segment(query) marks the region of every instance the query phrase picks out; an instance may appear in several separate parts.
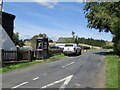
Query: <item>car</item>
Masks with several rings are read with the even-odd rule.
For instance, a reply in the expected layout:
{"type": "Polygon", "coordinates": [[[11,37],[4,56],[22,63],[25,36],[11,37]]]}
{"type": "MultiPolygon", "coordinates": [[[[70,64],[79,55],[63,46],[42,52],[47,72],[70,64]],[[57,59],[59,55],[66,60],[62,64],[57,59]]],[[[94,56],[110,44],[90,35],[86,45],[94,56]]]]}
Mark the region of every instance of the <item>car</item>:
{"type": "Polygon", "coordinates": [[[58,49],[62,49],[60,47],[56,46],[50,46],[50,49],[54,49],[52,50],[58,49]]]}
{"type": "Polygon", "coordinates": [[[63,53],[66,55],[71,55],[69,54],[80,55],[81,53],[81,48],[79,44],[67,44],[64,46],[63,53]]]}
{"type": "Polygon", "coordinates": [[[61,43],[54,45],[58,47],[62,49],[63,49],[65,45],[63,42],[63,44],[61,43]]]}

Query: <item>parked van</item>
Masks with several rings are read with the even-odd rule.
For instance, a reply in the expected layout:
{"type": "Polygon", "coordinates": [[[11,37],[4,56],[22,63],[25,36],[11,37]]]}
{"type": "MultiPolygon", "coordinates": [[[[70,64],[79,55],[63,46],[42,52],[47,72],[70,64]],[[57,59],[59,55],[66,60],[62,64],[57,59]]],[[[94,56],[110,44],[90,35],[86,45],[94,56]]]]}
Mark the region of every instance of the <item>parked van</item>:
{"type": "Polygon", "coordinates": [[[64,46],[63,53],[66,55],[72,54],[79,55],[81,54],[81,48],[79,44],[67,44],[64,46]]]}

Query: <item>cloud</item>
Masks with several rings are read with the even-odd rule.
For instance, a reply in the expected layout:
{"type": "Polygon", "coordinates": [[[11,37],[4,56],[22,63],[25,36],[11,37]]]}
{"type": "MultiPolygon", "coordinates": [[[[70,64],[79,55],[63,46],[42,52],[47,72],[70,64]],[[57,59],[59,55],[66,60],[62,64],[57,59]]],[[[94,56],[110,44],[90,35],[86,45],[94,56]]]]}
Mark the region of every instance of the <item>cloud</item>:
{"type": "MultiPolygon", "coordinates": [[[[35,2],[39,4],[48,8],[52,8],[51,9],[53,8],[58,4],[59,0],[4,0],[4,2],[35,2]]],[[[1,0],[0,0],[0,4],[1,2],[1,0]]]]}
{"type": "Polygon", "coordinates": [[[32,0],[35,2],[39,4],[48,8],[54,9],[53,8],[58,4],[58,0],[54,0],[54,2],[53,2],[49,0],[32,0]]]}

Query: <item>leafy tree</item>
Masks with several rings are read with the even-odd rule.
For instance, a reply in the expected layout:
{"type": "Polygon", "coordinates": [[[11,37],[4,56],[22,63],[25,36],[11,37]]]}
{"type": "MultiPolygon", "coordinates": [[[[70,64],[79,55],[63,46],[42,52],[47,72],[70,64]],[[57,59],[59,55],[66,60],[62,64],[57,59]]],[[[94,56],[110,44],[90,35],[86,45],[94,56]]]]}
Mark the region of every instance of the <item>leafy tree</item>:
{"type": "Polygon", "coordinates": [[[20,46],[20,47],[24,46],[24,44],[23,40],[19,40],[19,33],[17,32],[15,33],[13,33],[13,40],[14,44],[20,46]]]}
{"type": "Polygon", "coordinates": [[[44,32],[43,34],[41,33],[37,36],[46,38],[47,36],[44,32]]]}
{"type": "Polygon", "coordinates": [[[43,34],[41,33],[38,35],[34,35],[31,39],[31,44],[32,48],[36,49],[36,41],[37,37],[41,37],[48,38],[46,34],[44,32],[43,34]]]}
{"type": "Polygon", "coordinates": [[[120,25],[120,2],[87,2],[84,8],[85,13],[85,17],[86,17],[88,21],[88,25],[86,25],[90,28],[94,28],[99,30],[99,32],[103,32],[101,31],[107,32],[111,32],[111,34],[113,34],[114,49],[117,53],[118,54],[120,55],[119,51],[120,52],[119,48],[120,48],[120,47],[118,47],[117,47],[120,41],[120,29],[119,31],[120,25]]]}
{"type": "Polygon", "coordinates": [[[71,34],[73,37],[74,39],[75,37],[75,32],[73,30],[71,34]]]}
{"type": "Polygon", "coordinates": [[[48,42],[53,43],[53,40],[51,39],[49,39],[48,42]]]}
{"type": "Polygon", "coordinates": [[[13,33],[13,41],[15,45],[18,45],[19,41],[19,33],[17,32],[15,33],[13,33]]]}
{"type": "Polygon", "coordinates": [[[22,39],[18,41],[20,42],[17,44],[21,47],[23,47],[25,45],[23,40],[22,39]]]}
{"type": "Polygon", "coordinates": [[[88,44],[94,46],[105,47],[106,45],[106,41],[102,40],[97,40],[90,38],[87,39],[83,38],[76,37],[75,41],[74,42],[73,38],[62,38],[64,39],[66,43],[79,43],[88,44]]]}

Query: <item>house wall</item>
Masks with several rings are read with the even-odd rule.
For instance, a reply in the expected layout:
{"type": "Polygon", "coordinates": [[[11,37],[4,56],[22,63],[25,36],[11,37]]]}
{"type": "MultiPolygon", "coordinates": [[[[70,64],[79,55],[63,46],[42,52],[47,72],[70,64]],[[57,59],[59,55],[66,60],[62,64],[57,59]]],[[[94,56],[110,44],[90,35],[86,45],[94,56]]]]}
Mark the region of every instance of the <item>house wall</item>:
{"type": "Polygon", "coordinates": [[[13,35],[14,23],[15,16],[11,14],[4,12],[2,12],[2,26],[5,30],[11,39],[13,38],[13,35]]]}
{"type": "Polygon", "coordinates": [[[5,28],[2,28],[1,24],[0,27],[0,49],[9,50],[7,51],[16,50],[16,47],[11,39],[4,29],[5,28]]]}

